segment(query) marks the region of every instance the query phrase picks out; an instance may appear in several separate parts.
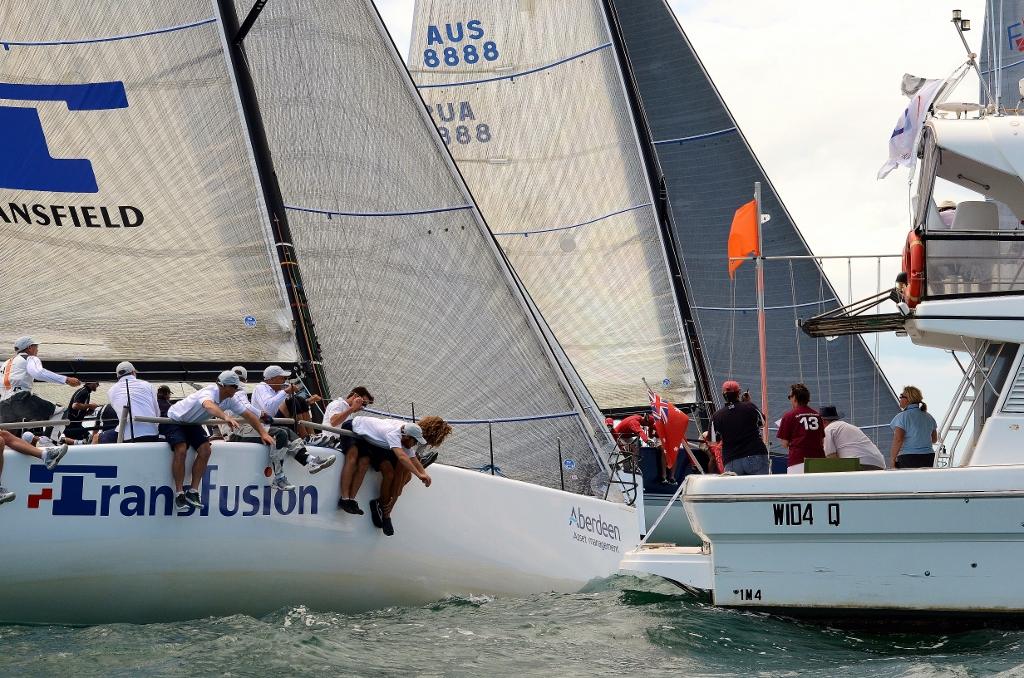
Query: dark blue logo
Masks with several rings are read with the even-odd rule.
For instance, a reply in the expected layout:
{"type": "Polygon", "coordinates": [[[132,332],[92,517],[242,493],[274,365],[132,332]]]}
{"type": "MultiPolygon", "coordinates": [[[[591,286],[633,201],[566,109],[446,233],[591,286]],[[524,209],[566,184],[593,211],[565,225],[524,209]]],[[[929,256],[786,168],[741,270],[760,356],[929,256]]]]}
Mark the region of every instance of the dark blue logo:
{"type": "MultiPolygon", "coordinates": [[[[99,189],[92,164],[88,159],[60,159],[52,158],[37,108],[0,106],[0,188],[73,193],[97,193],[99,189]]],[[[61,101],[65,103],[69,111],[89,111],[128,108],[128,102],[123,82],[59,85],[18,84],[0,82],[0,99],[28,102],[61,101]]]]}

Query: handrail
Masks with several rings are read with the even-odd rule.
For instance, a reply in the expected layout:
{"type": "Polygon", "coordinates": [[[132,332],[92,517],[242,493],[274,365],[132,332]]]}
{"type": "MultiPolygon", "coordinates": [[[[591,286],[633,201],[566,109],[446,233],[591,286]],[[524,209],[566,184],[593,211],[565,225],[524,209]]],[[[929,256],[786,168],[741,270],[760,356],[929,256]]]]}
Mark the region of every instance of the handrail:
{"type": "Polygon", "coordinates": [[[25,429],[38,428],[46,426],[55,426],[62,425],[66,426],[70,424],[70,420],[61,419],[59,420],[35,421],[13,422],[0,422],[0,429],[25,429]]]}

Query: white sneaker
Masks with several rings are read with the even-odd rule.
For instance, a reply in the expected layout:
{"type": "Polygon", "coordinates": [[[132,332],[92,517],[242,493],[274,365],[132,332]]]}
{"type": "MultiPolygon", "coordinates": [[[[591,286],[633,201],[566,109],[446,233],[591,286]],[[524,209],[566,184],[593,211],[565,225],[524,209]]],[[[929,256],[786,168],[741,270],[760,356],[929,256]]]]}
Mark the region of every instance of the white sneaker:
{"type": "Polygon", "coordinates": [[[331,466],[336,460],[336,455],[328,455],[323,457],[312,455],[308,458],[307,468],[310,474],[315,474],[331,466]]]}
{"type": "Polygon", "coordinates": [[[294,454],[302,450],[305,446],[305,442],[302,438],[297,438],[289,442],[288,447],[289,451],[294,454]]]}
{"type": "Polygon", "coordinates": [[[8,490],[0,485],[0,505],[13,501],[16,497],[15,493],[8,490]]]}
{"type": "Polygon", "coordinates": [[[43,459],[45,465],[48,470],[54,469],[60,461],[68,452],[68,446],[64,444],[59,446],[45,448],[43,459]]]}
{"type": "Polygon", "coordinates": [[[290,483],[284,474],[280,474],[275,476],[271,484],[274,489],[281,491],[293,491],[297,488],[290,483]]]}

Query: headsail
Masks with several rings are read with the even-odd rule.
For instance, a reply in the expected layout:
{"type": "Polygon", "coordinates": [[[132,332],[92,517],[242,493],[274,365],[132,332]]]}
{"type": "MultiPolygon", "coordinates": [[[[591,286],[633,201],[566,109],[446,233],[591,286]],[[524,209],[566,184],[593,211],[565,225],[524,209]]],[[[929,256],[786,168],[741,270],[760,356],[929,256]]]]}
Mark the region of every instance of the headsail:
{"type": "MultiPolygon", "coordinates": [[[[305,286],[332,391],[342,394],[357,383],[369,385],[380,408],[407,415],[441,414],[449,419],[478,422],[460,426],[444,448],[442,461],[472,467],[489,465],[492,439],[495,465],[511,477],[558,486],[560,478],[558,447],[577,464],[565,477],[567,487],[584,490],[597,467],[594,439],[578,415],[587,405],[584,394],[574,394],[518,288],[434,130],[404,66],[369,0],[278,0],[267,5],[244,42],[305,286]],[[487,419],[525,418],[517,423],[487,423],[487,419]]],[[[252,3],[235,0],[236,13],[243,17],[252,3]]]]}
{"type": "MultiPolygon", "coordinates": [[[[1024,97],[1020,92],[1019,81],[1024,79],[1024,0],[985,0],[985,20],[980,23],[983,33],[979,64],[983,76],[993,97],[998,98],[1001,108],[1018,109],[1024,107],[1021,101],[1024,97]]],[[[981,85],[981,101],[985,103],[985,86],[981,85]]]]}
{"type": "Polygon", "coordinates": [[[0,4],[0,237],[4,241],[0,282],[0,347],[9,348],[18,334],[31,333],[45,345],[45,355],[50,359],[290,362],[296,358],[292,320],[223,45],[222,33],[209,0],[181,0],[176,2],[84,3],[77,0],[16,1],[0,4]]]}
{"type": "MultiPolygon", "coordinates": [[[[760,380],[758,354],[754,266],[740,267],[734,287],[729,284],[727,252],[729,226],[735,209],[750,199],[754,182],[764,185],[763,210],[772,217],[764,229],[765,256],[808,256],[810,252],[665,0],[608,0],[622,39],[667,189],[667,197],[689,287],[709,369],[716,382],[735,378],[754,392],[760,380]]],[[[796,325],[797,318],[839,306],[838,298],[818,265],[811,260],[765,262],[768,351],[769,412],[780,413],[789,408],[786,398],[788,384],[802,380],[810,387],[815,404],[833,404],[882,444],[890,439],[887,423],[898,410],[892,390],[859,337],[838,337],[831,341],[803,337],[796,325]]]]}
{"type": "Polygon", "coordinates": [[[563,0],[556,2],[417,0],[409,65],[430,113],[504,251],[593,396],[603,409],[647,406],[642,379],[658,385],[664,396],[676,402],[694,402],[695,391],[687,344],[651,190],[601,0],[563,0]]]}

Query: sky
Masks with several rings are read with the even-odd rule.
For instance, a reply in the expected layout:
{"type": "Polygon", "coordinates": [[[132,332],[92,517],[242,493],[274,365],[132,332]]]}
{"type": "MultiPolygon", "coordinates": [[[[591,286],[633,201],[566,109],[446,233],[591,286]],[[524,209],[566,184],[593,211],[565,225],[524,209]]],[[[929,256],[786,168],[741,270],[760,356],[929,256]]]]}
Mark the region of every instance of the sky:
{"type": "MultiPolygon", "coordinates": [[[[779,194],[815,255],[900,254],[909,227],[908,170],[899,168],[882,181],[875,176],[887,157],[887,141],[907,102],[899,90],[903,73],[943,79],[967,58],[950,20],[954,8],[973,21],[973,30],[966,35],[973,50],[980,51],[985,0],[859,0],[852,2],[733,0],[671,0],[672,8],[779,194]]],[[[896,390],[909,383],[919,386],[936,417],[943,412],[962,375],[948,352],[913,345],[909,339],[890,334],[879,337],[879,362],[896,390]]],[[[414,0],[375,0],[401,52],[408,53],[414,0]]],[[[853,299],[875,293],[879,273],[874,259],[853,264],[853,299]]],[[[835,288],[845,297],[850,282],[845,262],[826,266],[835,288]]],[[[977,101],[977,79],[970,75],[951,100],[977,101]]],[[[890,286],[899,267],[893,259],[881,269],[882,286],[890,286]]],[[[951,186],[938,199],[970,197],[966,191],[951,186]]],[[[875,337],[866,336],[868,347],[875,350],[875,337]]]]}

